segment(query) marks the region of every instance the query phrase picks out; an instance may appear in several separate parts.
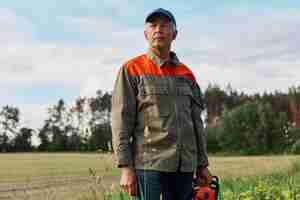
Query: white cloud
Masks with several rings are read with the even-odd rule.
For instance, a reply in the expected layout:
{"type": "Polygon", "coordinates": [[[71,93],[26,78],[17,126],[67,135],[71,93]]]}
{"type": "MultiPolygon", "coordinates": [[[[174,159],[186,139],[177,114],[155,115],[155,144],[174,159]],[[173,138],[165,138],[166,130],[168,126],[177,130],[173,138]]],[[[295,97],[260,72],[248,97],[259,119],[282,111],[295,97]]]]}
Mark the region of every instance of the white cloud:
{"type": "MultiPolygon", "coordinates": [[[[121,59],[125,56],[117,50],[101,48],[84,48],[76,46],[53,45],[49,44],[33,44],[31,45],[14,47],[15,49],[9,56],[4,49],[0,49],[0,59],[4,67],[0,68],[0,83],[6,83],[10,82],[16,84],[30,84],[34,83],[39,84],[49,82],[55,82],[67,85],[73,85],[77,86],[86,82],[91,75],[101,78],[108,77],[116,73],[117,68],[121,65],[121,59]]],[[[100,85],[106,89],[111,89],[110,84],[104,81],[105,85],[100,85]]]]}
{"type": "Polygon", "coordinates": [[[34,26],[28,20],[23,17],[17,16],[15,12],[13,10],[5,8],[0,8],[0,48],[10,43],[20,43],[31,40],[34,32],[34,26]]]}
{"type": "Polygon", "coordinates": [[[84,17],[80,18],[64,17],[66,28],[77,28],[77,31],[81,32],[82,37],[87,37],[92,33],[95,37],[94,45],[85,47],[75,43],[45,43],[34,41],[25,44],[21,43],[16,44],[12,43],[4,48],[0,48],[0,65],[5,66],[0,69],[0,83],[10,83],[15,85],[53,83],[62,84],[66,86],[77,87],[84,91],[80,93],[86,93],[86,87],[90,88],[90,81],[97,79],[99,84],[98,89],[112,90],[112,86],[114,78],[120,66],[129,58],[143,51],[143,44],[145,44],[141,28],[139,34],[135,29],[131,29],[119,23],[108,17],[103,18],[97,17],[84,17]],[[142,42],[134,42],[139,39],[142,42]]]}
{"type": "MultiPolygon", "coordinates": [[[[83,38],[88,38],[92,34],[95,41],[94,47],[84,47],[73,44],[38,43],[31,40],[34,36],[32,25],[23,18],[16,15],[13,11],[6,9],[1,9],[0,24],[11,38],[6,38],[10,43],[4,47],[0,48],[0,61],[1,67],[0,72],[0,82],[28,83],[57,82],[67,85],[77,86],[85,92],[89,87],[91,79],[97,80],[100,87],[108,90],[112,89],[113,80],[117,70],[124,61],[138,53],[142,53],[146,46],[143,36],[143,27],[132,27],[117,21],[112,17],[63,17],[67,28],[71,28],[81,33],[83,38]],[[24,39],[25,43],[19,41],[24,39]],[[20,40],[14,40],[19,37],[20,40]]],[[[298,36],[300,21],[300,15],[293,11],[284,12],[278,11],[263,11],[227,10],[223,15],[213,16],[200,16],[193,18],[179,26],[179,34],[176,49],[186,62],[197,66],[214,66],[217,70],[212,74],[205,74],[213,82],[221,82],[215,74],[227,68],[235,68],[227,77],[221,77],[228,82],[244,75],[244,73],[253,73],[253,79],[258,78],[262,75],[266,75],[266,79],[272,80],[284,78],[284,76],[297,78],[293,72],[300,61],[300,40],[298,36]],[[249,72],[238,68],[248,68],[249,72]],[[234,74],[240,76],[230,76],[234,74]]],[[[237,88],[248,83],[241,83],[246,80],[242,79],[238,82],[237,88]]],[[[113,1],[111,6],[117,6],[119,1],[113,1]]],[[[270,88],[266,86],[264,89],[274,90],[274,86],[270,88]]],[[[253,86],[253,90],[258,89],[253,86]]]]}
{"type": "MultiPolygon", "coordinates": [[[[300,85],[300,72],[299,68],[300,60],[300,16],[299,12],[274,10],[260,11],[229,10],[217,16],[197,16],[179,24],[179,33],[175,48],[183,62],[189,65],[196,74],[201,86],[206,87],[209,82],[218,83],[223,87],[230,83],[234,88],[252,93],[278,89],[286,91],[289,86],[300,85]]],[[[45,83],[54,83],[68,87],[78,88],[78,95],[87,96],[94,95],[97,89],[112,90],[114,80],[119,68],[127,59],[143,52],[146,48],[146,43],[143,34],[143,25],[136,27],[116,21],[115,17],[74,17],[74,16],[58,18],[64,21],[66,30],[71,30],[80,34],[81,39],[86,40],[93,44],[89,46],[75,41],[73,44],[35,41],[35,32],[34,25],[24,18],[16,15],[12,10],[0,9],[0,87],[11,85],[22,87],[27,84],[40,86],[45,83]]],[[[28,104],[19,105],[27,119],[26,123],[33,127],[39,127],[44,119],[46,110],[44,105],[28,104]]],[[[116,0],[112,6],[120,4],[116,0]]],[[[0,102],[3,105],[11,102],[0,102]]]]}
{"type": "Polygon", "coordinates": [[[285,11],[271,10],[233,10],[226,12],[222,15],[205,17],[201,16],[195,18],[184,24],[180,30],[176,47],[183,56],[183,57],[199,75],[199,79],[211,82],[217,83],[223,86],[228,83],[232,84],[234,88],[252,93],[257,92],[280,90],[287,91],[288,87],[299,84],[300,76],[297,72],[300,61],[300,39],[298,36],[300,33],[300,14],[292,10],[285,11]]]}
{"type": "Polygon", "coordinates": [[[112,83],[113,81],[113,76],[104,76],[100,77],[94,76],[89,76],[82,86],[80,96],[82,96],[91,97],[96,95],[96,91],[100,89],[102,89],[101,85],[105,85],[107,82],[112,83]]]}
{"type": "Polygon", "coordinates": [[[123,23],[112,16],[98,17],[90,16],[88,17],[62,17],[61,20],[64,21],[66,27],[75,31],[81,33],[82,37],[88,39],[86,38],[91,38],[95,45],[101,46],[103,48],[117,48],[121,51],[126,52],[130,51],[137,52],[137,50],[141,50],[142,47],[146,47],[143,32],[143,24],[141,24],[141,27],[133,27],[123,23]]]}

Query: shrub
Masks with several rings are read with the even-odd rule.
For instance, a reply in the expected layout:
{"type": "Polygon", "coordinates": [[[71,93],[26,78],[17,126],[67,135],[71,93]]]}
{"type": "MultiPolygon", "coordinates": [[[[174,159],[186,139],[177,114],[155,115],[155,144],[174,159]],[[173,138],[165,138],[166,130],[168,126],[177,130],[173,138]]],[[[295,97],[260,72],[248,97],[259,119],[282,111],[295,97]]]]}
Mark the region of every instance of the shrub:
{"type": "Polygon", "coordinates": [[[224,111],[218,121],[216,126],[207,130],[208,149],[214,151],[219,150],[233,152],[237,152],[248,155],[259,154],[270,152],[274,152],[278,153],[284,151],[288,145],[287,128],[289,122],[285,113],[275,113],[269,103],[248,102],[230,111],[224,111]]]}
{"type": "Polygon", "coordinates": [[[291,148],[290,152],[294,154],[300,154],[300,140],[297,140],[291,147],[291,148]]]}
{"type": "Polygon", "coordinates": [[[213,127],[209,128],[206,128],[205,133],[206,131],[207,141],[207,148],[208,152],[213,153],[215,153],[221,151],[221,148],[219,144],[217,139],[218,127],[213,127]]]}

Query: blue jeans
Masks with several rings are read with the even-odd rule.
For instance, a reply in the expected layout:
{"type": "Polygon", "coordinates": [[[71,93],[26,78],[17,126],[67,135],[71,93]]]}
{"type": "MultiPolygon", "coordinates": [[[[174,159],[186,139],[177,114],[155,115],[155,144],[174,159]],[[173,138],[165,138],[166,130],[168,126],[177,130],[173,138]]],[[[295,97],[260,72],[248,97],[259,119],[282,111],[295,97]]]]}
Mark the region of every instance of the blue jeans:
{"type": "Polygon", "coordinates": [[[147,170],[136,170],[137,180],[137,196],[133,198],[136,200],[160,200],[160,194],[163,200],[191,200],[193,173],[191,172],[163,172],[147,170]]]}

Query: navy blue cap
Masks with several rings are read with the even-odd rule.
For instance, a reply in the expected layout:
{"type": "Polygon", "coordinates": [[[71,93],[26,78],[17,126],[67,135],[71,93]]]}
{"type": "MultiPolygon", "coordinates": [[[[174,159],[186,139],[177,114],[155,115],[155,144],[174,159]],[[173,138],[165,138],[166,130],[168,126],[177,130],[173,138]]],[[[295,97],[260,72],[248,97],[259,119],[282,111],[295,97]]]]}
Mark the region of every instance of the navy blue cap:
{"type": "Polygon", "coordinates": [[[150,19],[154,16],[164,16],[168,18],[169,18],[169,19],[175,26],[176,28],[176,22],[175,18],[171,12],[167,10],[162,8],[159,8],[154,10],[150,13],[149,13],[145,20],[145,22],[150,22],[150,19]]]}

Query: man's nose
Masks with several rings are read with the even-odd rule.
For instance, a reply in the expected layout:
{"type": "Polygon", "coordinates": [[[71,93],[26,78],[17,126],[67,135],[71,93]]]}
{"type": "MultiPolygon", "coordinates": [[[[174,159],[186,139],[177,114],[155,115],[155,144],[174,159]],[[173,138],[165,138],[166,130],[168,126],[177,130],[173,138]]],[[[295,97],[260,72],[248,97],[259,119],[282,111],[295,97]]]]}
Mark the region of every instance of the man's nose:
{"type": "Polygon", "coordinates": [[[163,29],[161,25],[157,25],[155,28],[155,31],[160,32],[162,32],[162,28],[163,29]]]}

